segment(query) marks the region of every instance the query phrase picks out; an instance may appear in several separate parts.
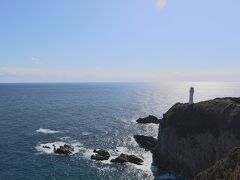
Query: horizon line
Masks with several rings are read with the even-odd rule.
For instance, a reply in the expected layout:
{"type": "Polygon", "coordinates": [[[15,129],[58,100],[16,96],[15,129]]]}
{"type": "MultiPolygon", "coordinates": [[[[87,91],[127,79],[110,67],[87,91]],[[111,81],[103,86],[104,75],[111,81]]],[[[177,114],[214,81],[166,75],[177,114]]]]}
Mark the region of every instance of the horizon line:
{"type": "Polygon", "coordinates": [[[63,83],[67,84],[76,83],[156,83],[154,84],[159,83],[240,83],[240,81],[157,81],[159,82],[155,81],[49,81],[49,82],[47,81],[43,82],[45,81],[26,82],[22,81],[24,82],[0,82],[0,84],[58,84],[63,83]]]}

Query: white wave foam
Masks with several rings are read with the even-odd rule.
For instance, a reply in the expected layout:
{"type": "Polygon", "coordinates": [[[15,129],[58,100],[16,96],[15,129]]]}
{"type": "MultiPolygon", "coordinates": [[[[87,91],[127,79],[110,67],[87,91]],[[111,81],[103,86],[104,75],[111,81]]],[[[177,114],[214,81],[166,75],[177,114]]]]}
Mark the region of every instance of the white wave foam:
{"type": "Polygon", "coordinates": [[[90,132],[82,132],[83,137],[84,136],[87,136],[93,134],[90,132]]]}
{"type": "Polygon", "coordinates": [[[53,134],[61,132],[59,131],[49,129],[40,128],[35,131],[38,133],[49,134],[53,134]]]}
{"type": "MultiPolygon", "coordinates": [[[[105,149],[110,153],[111,157],[110,156],[109,160],[97,162],[95,163],[112,164],[110,159],[114,159],[116,158],[122,153],[130,155],[135,155],[143,159],[143,161],[144,161],[142,165],[137,165],[129,163],[125,163],[130,167],[133,167],[137,169],[142,169],[140,170],[146,171],[150,173],[155,169],[152,165],[152,156],[151,152],[146,152],[144,149],[140,148],[136,142],[133,137],[128,137],[125,141],[120,143],[119,146],[114,149],[105,149]]],[[[63,137],[62,136],[61,141],[43,144],[39,144],[36,148],[38,151],[46,154],[50,154],[54,153],[52,144],[53,145],[54,143],[56,147],[62,146],[65,144],[69,144],[73,145],[75,150],[74,153],[79,153],[86,159],[91,160],[91,155],[95,154],[94,153],[93,150],[95,149],[90,149],[86,148],[81,144],[75,140],[71,140],[71,137],[63,137]],[[49,146],[50,148],[51,149],[43,148],[43,146],[44,146],[49,146]]]]}
{"type": "Polygon", "coordinates": [[[45,154],[55,154],[54,151],[53,145],[55,145],[57,149],[58,148],[61,146],[64,146],[64,144],[71,144],[74,148],[73,154],[79,153],[80,149],[82,148],[82,144],[78,143],[80,142],[71,143],[67,143],[62,141],[59,141],[55,142],[47,143],[41,144],[41,143],[39,144],[35,147],[38,152],[45,154]],[[44,146],[50,147],[48,148],[44,148],[44,146]]]}
{"type": "Polygon", "coordinates": [[[68,136],[64,137],[60,137],[59,139],[62,141],[70,140],[72,138],[68,136]]]}
{"type": "Polygon", "coordinates": [[[93,149],[86,149],[85,147],[83,154],[84,158],[85,158],[90,160],[91,155],[95,154],[93,153],[93,149]]]}

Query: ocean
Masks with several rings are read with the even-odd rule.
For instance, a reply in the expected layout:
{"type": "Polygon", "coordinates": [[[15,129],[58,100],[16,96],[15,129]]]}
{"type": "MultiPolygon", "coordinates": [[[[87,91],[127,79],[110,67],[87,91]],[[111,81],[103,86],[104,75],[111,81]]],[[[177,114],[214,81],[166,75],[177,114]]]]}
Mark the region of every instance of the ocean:
{"type": "Polygon", "coordinates": [[[188,102],[189,88],[193,85],[195,89],[194,100],[196,102],[211,99],[218,97],[236,96],[240,97],[240,83],[210,82],[178,82],[176,83],[161,83],[157,84],[143,83],[25,83],[0,84],[0,173],[0,180],[40,180],[44,179],[53,180],[108,180],[129,179],[134,180],[149,179],[176,179],[171,174],[158,172],[157,168],[152,163],[152,156],[150,152],[146,152],[136,144],[132,135],[149,135],[157,137],[158,131],[158,125],[142,125],[135,123],[136,119],[150,115],[154,115],[160,118],[173,105],[177,102],[188,102]],[[121,153],[134,154],[144,159],[143,166],[130,164],[113,164],[109,161],[101,162],[96,162],[89,159],[94,148],[102,148],[108,150],[113,158],[118,156],[121,153]],[[57,155],[53,153],[53,149],[46,149],[42,148],[43,144],[52,147],[53,144],[59,146],[65,143],[71,143],[75,148],[74,154],[70,156],[57,155]]]}

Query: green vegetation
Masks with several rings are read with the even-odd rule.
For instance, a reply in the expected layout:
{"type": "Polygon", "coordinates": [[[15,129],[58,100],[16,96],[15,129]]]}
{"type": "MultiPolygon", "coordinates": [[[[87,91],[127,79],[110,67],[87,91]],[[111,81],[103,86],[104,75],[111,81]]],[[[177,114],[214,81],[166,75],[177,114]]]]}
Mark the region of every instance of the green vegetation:
{"type": "Polygon", "coordinates": [[[240,137],[240,133],[239,129],[240,125],[240,98],[217,98],[217,99],[206,101],[191,105],[178,103],[171,108],[164,116],[163,120],[161,124],[162,128],[172,128],[176,129],[176,132],[179,137],[186,137],[193,136],[199,134],[205,133],[209,133],[215,136],[220,136],[223,132],[227,131],[231,132],[235,135],[240,137]]]}
{"type": "Polygon", "coordinates": [[[202,172],[195,177],[194,180],[209,180],[207,179],[216,180],[239,180],[240,178],[240,148],[236,148],[232,150],[232,152],[224,159],[219,161],[214,165],[210,168],[202,172]]]}

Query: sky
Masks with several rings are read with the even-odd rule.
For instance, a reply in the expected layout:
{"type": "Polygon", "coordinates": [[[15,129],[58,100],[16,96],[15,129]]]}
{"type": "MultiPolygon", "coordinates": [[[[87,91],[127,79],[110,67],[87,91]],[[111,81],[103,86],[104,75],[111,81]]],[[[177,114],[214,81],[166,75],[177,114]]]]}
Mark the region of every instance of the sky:
{"type": "Polygon", "coordinates": [[[118,1],[108,0],[43,0],[39,1],[25,0],[0,0],[0,82],[86,82],[159,81],[240,81],[240,0],[122,0],[118,1]]]}

